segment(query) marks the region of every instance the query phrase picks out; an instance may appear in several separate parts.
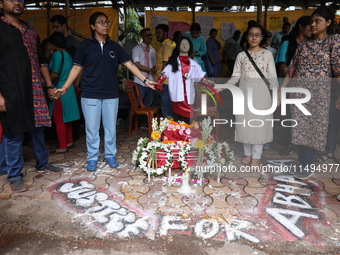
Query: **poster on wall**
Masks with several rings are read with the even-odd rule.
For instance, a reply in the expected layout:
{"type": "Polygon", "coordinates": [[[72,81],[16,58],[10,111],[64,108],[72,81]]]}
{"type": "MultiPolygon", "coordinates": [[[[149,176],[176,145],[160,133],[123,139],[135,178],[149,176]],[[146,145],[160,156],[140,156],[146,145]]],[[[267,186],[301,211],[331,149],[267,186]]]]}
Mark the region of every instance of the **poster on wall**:
{"type": "Polygon", "coordinates": [[[159,24],[168,24],[168,17],[161,16],[157,15],[151,15],[151,20],[150,25],[151,27],[155,27],[159,24]]]}
{"type": "Polygon", "coordinates": [[[185,22],[175,21],[169,21],[168,24],[169,28],[169,32],[168,35],[170,39],[173,39],[173,36],[174,32],[179,31],[181,31],[182,36],[185,32],[191,31],[190,30],[190,26],[189,24],[185,22]]]}
{"type": "Polygon", "coordinates": [[[282,27],[285,22],[292,22],[290,21],[294,19],[293,18],[288,16],[270,16],[269,18],[268,29],[271,30],[276,31],[274,30],[281,31],[282,27]]]}
{"type": "Polygon", "coordinates": [[[209,38],[209,34],[211,29],[213,28],[214,24],[214,17],[212,16],[196,16],[196,17],[195,21],[200,24],[201,28],[201,34],[205,39],[209,38]]]}
{"type": "Polygon", "coordinates": [[[226,40],[233,36],[234,33],[237,29],[235,25],[233,24],[235,23],[227,22],[222,22],[222,29],[221,33],[222,32],[221,36],[223,40],[226,40]]]}

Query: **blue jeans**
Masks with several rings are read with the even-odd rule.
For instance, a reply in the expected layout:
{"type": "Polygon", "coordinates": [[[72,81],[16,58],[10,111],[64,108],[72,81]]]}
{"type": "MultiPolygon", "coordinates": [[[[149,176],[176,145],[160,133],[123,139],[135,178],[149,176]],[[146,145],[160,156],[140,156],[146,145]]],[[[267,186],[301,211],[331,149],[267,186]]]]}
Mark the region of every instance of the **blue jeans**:
{"type": "Polygon", "coordinates": [[[0,143],[0,175],[8,174],[7,173],[7,166],[5,158],[5,152],[4,141],[3,141],[1,142],[0,143]]]}
{"type": "MultiPolygon", "coordinates": [[[[138,85],[141,97],[143,102],[146,107],[150,107],[152,105],[154,98],[155,93],[154,90],[148,87],[143,86],[139,84],[138,85]]],[[[140,125],[143,126],[147,126],[147,119],[146,115],[142,115],[140,121],[140,125]]]]}
{"type": "Polygon", "coordinates": [[[3,136],[3,143],[5,160],[7,165],[7,171],[8,175],[7,178],[9,182],[13,183],[15,180],[20,179],[24,176],[21,172],[24,166],[24,161],[23,156],[22,145],[24,138],[24,133],[10,136],[3,136]]]}
{"type": "Polygon", "coordinates": [[[301,165],[303,169],[307,166],[309,167],[313,164],[315,164],[315,159],[317,154],[317,150],[313,148],[307,146],[297,145],[298,157],[299,164],[301,165]]]}
{"type": "Polygon", "coordinates": [[[88,153],[87,160],[98,160],[99,152],[100,139],[99,132],[101,117],[102,117],[103,126],[104,130],[104,142],[105,154],[106,158],[115,157],[117,151],[116,146],[116,125],[118,109],[119,100],[118,98],[110,99],[99,99],[83,98],[82,96],[81,101],[82,109],[85,121],[86,135],[86,142],[88,153]]]}
{"type": "Polygon", "coordinates": [[[164,84],[163,85],[163,90],[164,90],[161,94],[161,108],[163,117],[171,116],[173,117],[174,115],[172,109],[172,105],[169,93],[168,85],[164,84]]]}
{"type": "Polygon", "coordinates": [[[45,146],[45,142],[44,127],[36,127],[32,129],[34,130],[28,132],[28,133],[30,140],[33,155],[35,159],[36,163],[35,168],[38,170],[42,170],[46,169],[49,165],[48,160],[49,154],[45,146]]]}
{"type": "Polygon", "coordinates": [[[329,122],[327,135],[326,152],[326,153],[330,154],[334,154],[336,149],[336,145],[338,136],[339,122],[339,109],[338,111],[335,104],[336,100],[337,99],[332,99],[331,102],[330,107],[329,118],[329,122]]]}
{"type": "Polygon", "coordinates": [[[145,106],[148,107],[152,105],[154,98],[155,93],[154,90],[148,87],[143,86],[139,84],[138,85],[139,89],[142,100],[145,106]]]}

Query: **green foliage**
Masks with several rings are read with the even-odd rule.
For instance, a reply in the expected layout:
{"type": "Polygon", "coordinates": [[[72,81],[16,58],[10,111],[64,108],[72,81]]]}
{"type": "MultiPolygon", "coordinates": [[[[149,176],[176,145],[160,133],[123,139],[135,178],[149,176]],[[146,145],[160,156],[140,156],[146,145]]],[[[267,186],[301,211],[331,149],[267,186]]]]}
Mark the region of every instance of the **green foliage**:
{"type": "Polygon", "coordinates": [[[143,27],[140,24],[138,15],[135,9],[130,7],[126,7],[126,13],[124,17],[124,25],[123,29],[125,36],[123,43],[139,44],[141,40],[140,36],[140,32],[143,27]]]}
{"type": "MultiPolygon", "coordinates": [[[[124,24],[122,28],[122,29],[124,33],[125,37],[122,41],[122,46],[127,53],[131,55],[131,52],[133,47],[141,42],[140,32],[143,28],[140,23],[138,15],[135,9],[131,7],[127,7],[126,12],[124,16],[124,24]]],[[[119,68],[119,72],[120,84],[123,84],[124,80],[127,79],[131,79],[134,77],[133,76],[130,71],[128,71],[126,67],[120,64],[119,68]]],[[[124,92],[124,86],[122,86],[124,92]]]]}

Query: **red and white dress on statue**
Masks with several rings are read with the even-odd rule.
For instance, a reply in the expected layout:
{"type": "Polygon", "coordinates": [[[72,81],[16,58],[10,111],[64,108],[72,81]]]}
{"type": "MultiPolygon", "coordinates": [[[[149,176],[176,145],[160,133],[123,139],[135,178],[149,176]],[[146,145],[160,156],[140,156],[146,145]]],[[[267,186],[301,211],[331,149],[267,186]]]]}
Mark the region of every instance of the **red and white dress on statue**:
{"type": "Polygon", "coordinates": [[[180,56],[177,58],[178,62],[178,66],[179,70],[176,72],[172,72],[172,65],[167,65],[164,69],[160,77],[157,82],[160,84],[166,79],[170,80],[169,81],[169,90],[170,98],[172,102],[172,108],[174,113],[181,116],[189,118],[192,117],[193,111],[193,107],[195,96],[194,82],[199,82],[205,77],[205,73],[197,62],[193,60],[187,56],[180,56]]]}

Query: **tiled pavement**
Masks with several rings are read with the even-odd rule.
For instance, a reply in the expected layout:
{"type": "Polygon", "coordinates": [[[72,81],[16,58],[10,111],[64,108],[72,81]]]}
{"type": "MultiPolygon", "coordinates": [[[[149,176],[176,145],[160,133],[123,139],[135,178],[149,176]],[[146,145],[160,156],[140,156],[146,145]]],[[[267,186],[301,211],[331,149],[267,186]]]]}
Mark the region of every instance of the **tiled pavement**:
{"type": "MultiPolygon", "coordinates": [[[[64,167],[64,172],[59,174],[42,174],[35,171],[33,158],[29,148],[25,147],[24,181],[29,188],[25,193],[12,193],[5,176],[0,176],[0,201],[22,200],[45,201],[53,200],[57,203],[69,205],[68,209],[74,213],[90,217],[98,229],[99,236],[104,237],[110,235],[121,237],[144,235],[151,238],[173,234],[183,234],[200,238],[257,243],[296,241],[306,242],[320,249],[332,248],[339,249],[340,227],[340,202],[335,198],[340,192],[340,173],[335,172],[336,165],[328,165],[328,169],[324,174],[322,171],[315,173],[313,178],[302,181],[295,179],[289,174],[264,172],[256,173],[239,172],[242,149],[240,144],[230,143],[231,148],[235,153],[236,158],[234,162],[239,171],[221,174],[221,181],[217,182],[217,173],[205,175],[202,187],[193,178],[191,182],[192,194],[188,196],[178,193],[181,182],[175,182],[169,187],[166,175],[152,178],[149,184],[146,176],[131,165],[132,152],[136,146],[137,140],[148,133],[144,129],[128,137],[119,128],[117,138],[117,160],[120,164],[119,168],[111,169],[101,158],[96,172],[85,171],[86,161],[86,148],[84,135],[76,142],[74,148],[63,154],[50,154],[50,163],[64,167]]],[[[279,156],[281,145],[273,142],[270,149],[263,152],[263,163],[279,164],[278,160],[296,160],[297,155],[295,150],[288,159],[279,156]]],[[[47,146],[52,152],[56,147],[56,141],[50,141],[47,146]]],[[[171,172],[179,179],[181,174],[179,170],[171,172]]],[[[329,164],[338,164],[336,161],[329,164]]],[[[338,152],[336,157],[340,159],[338,152]]]]}

